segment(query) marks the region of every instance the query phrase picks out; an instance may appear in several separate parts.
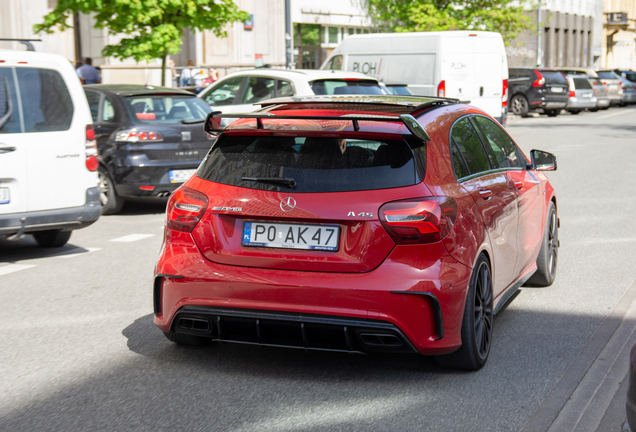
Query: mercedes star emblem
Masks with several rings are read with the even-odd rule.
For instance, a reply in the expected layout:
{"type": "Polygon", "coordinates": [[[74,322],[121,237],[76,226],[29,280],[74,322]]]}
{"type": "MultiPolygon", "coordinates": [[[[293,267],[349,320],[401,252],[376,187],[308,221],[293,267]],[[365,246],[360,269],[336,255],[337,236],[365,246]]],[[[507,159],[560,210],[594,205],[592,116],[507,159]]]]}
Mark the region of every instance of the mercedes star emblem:
{"type": "Polygon", "coordinates": [[[296,202],[294,198],[290,197],[286,197],[281,201],[280,206],[281,210],[285,212],[290,212],[295,208],[296,204],[296,202]]]}

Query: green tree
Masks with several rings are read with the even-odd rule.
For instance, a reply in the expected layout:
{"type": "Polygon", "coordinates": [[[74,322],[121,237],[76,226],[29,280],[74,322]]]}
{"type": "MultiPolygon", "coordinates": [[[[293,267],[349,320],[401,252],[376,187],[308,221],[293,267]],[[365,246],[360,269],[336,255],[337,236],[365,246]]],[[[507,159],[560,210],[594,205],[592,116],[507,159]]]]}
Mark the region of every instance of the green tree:
{"type": "Polygon", "coordinates": [[[530,15],[524,12],[524,6],[535,4],[537,0],[522,0],[513,3],[509,0],[367,0],[369,13],[372,18],[393,31],[398,32],[436,31],[459,30],[478,30],[495,31],[501,33],[506,43],[517,37],[521,31],[532,28],[534,23],[530,15]]]}
{"type": "Polygon", "coordinates": [[[113,35],[125,35],[118,44],[106,45],[102,52],[103,56],[113,56],[120,59],[132,58],[137,61],[162,58],[162,85],[165,85],[166,60],[168,55],[177,53],[181,50],[182,36],[185,29],[212,30],[216,36],[223,37],[228,35],[222,28],[228,23],[249,20],[249,14],[238,9],[232,0],[58,0],[55,9],[44,17],[44,22],[34,26],[34,32],[52,33],[55,28],[63,29],[70,28],[69,17],[76,13],[93,14],[95,21],[95,28],[106,29],[113,35]]]}

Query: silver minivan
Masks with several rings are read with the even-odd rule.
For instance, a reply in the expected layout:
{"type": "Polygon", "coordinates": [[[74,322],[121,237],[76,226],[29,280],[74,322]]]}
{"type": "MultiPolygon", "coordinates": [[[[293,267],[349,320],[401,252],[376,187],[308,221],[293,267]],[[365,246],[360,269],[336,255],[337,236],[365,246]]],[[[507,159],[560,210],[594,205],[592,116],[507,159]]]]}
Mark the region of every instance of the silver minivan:
{"type": "Polygon", "coordinates": [[[575,75],[568,75],[566,76],[569,86],[569,99],[565,109],[572,114],[577,114],[583,110],[596,108],[597,104],[597,97],[595,96],[593,86],[589,79],[585,76],[575,75]]]}

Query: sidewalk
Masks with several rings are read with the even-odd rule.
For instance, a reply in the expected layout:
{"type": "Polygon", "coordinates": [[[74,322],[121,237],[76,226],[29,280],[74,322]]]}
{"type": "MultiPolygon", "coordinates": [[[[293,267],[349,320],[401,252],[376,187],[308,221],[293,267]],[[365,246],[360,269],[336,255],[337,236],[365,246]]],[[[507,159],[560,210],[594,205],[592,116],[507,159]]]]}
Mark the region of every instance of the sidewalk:
{"type": "Polygon", "coordinates": [[[626,421],[625,407],[628,378],[629,357],[631,348],[636,338],[636,280],[627,290],[619,302],[605,319],[558,382],[521,430],[523,432],[609,432],[630,431],[626,421]]]}

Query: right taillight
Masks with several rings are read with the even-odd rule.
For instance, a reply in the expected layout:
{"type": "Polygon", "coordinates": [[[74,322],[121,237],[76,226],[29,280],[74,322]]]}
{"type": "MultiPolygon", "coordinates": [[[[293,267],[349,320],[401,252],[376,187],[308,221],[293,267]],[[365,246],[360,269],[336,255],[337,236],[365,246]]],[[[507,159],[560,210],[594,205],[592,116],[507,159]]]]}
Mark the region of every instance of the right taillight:
{"type": "Polygon", "coordinates": [[[417,244],[439,242],[452,230],[457,214],[457,205],[455,199],[448,197],[429,197],[416,200],[397,201],[384,204],[380,209],[380,216],[381,222],[394,241],[398,244],[417,244]]]}
{"type": "Polygon", "coordinates": [[[569,96],[570,98],[574,98],[575,96],[575,91],[573,90],[569,90],[569,96]]]}
{"type": "Polygon", "coordinates": [[[537,79],[533,82],[532,87],[539,87],[544,86],[545,82],[545,79],[539,71],[535,71],[536,75],[537,75],[537,79]]]}
{"type": "Polygon", "coordinates": [[[85,153],[86,159],[85,163],[86,167],[89,171],[96,171],[99,166],[99,162],[97,157],[98,153],[97,149],[96,136],[92,125],[86,125],[86,130],[85,153]]]}
{"type": "Polygon", "coordinates": [[[437,88],[437,96],[440,97],[445,97],[445,80],[441,80],[437,88]]]}
{"type": "Polygon", "coordinates": [[[171,196],[167,207],[166,220],[166,227],[172,230],[191,233],[203,216],[208,206],[208,199],[206,195],[195,190],[185,187],[179,187],[171,196]]]}

